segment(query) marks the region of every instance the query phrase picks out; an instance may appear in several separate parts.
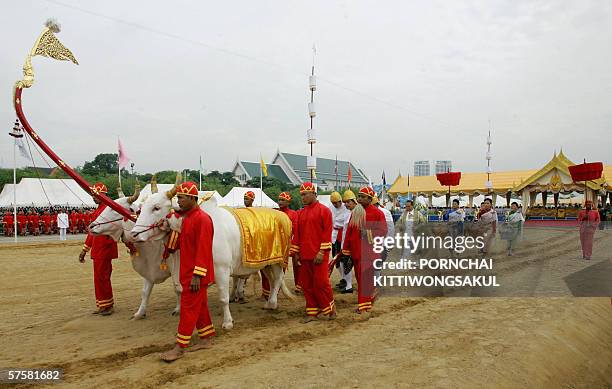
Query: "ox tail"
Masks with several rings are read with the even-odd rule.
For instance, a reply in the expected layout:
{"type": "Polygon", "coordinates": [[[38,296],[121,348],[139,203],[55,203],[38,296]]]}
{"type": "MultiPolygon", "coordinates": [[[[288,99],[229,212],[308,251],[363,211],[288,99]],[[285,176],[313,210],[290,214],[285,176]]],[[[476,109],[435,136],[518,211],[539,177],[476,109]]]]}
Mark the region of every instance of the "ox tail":
{"type": "Polygon", "coordinates": [[[286,285],[284,278],[284,276],[281,283],[281,289],[283,293],[289,300],[294,301],[296,296],[292,293],[286,285]]]}

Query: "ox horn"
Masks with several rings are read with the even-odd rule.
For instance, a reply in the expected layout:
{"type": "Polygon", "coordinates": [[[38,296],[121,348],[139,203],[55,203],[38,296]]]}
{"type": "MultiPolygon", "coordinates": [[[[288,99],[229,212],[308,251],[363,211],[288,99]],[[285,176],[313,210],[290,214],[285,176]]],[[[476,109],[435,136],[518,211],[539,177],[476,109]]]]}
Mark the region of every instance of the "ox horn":
{"type": "Polygon", "coordinates": [[[151,193],[158,193],[158,191],[156,175],[153,175],[151,179],[150,186],[151,184],[151,193]]]}
{"type": "Polygon", "coordinates": [[[125,197],[125,195],[122,190],[121,186],[118,186],[117,189],[118,197],[120,198],[125,197]]]}
{"type": "Polygon", "coordinates": [[[170,190],[166,192],[166,195],[168,199],[171,199],[176,195],[178,187],[179,186],[181,182],[181,178],[182,178],[180,173],[177,173],[177,174],[174,187],[170,190]]]}
{"type": "Polygon", "coordinates": [[[131,204],[137,200],[140,194],[140,183],[136,179],[135,188],[133,195],[128,198],[128,203],[131,204]]]}

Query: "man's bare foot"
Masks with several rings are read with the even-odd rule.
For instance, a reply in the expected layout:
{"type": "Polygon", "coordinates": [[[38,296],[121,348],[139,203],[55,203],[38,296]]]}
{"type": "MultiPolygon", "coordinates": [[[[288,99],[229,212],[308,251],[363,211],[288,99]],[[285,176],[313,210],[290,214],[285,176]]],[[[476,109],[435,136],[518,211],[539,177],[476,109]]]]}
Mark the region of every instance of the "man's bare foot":
{"type": "Polygon", "coordinates": [[[200,339],[199,342],[193,345],[189,348],[188,347],[187,352],[194,352],[203,349],[208,349],[212,347],[212,339],[208,338],[204,339],[200,339]]]}
{"type": "Polygon", "coordinates": [[[101,310],[100,310],[99,314],[102,316],[109,316],[113,314],[114,312],[114,308],[112,307],[107,309],[101,310]]]}
{"type": "Polygon", "coordinates": [[[301,319],[301,323],[306,323],[314,321],[318,320],[316,316],[310,316],[306,315],[301,319]]]}
{"type": "Polygon", "coordinates": [[[185,352],[182,348],[177,345],[174,348],[161,354],[160,358],[164,361],[169,363],[174,361],[183,357],[185,352]]]}
{"type": "Polygon", "coordinates": [[[367,321],[370,319],[371,315],[371,311],[369,310],[364,310],[359,312],[359,316],[357,318],[358,321],[367,321]]]}
{"type": "Polygon", "coordinates": [[[329,321],[335,320],[337,317],[337,315],[335,311],[328,315],[323,315],[319,316],[319,318],[320,320],[329,321]]]}

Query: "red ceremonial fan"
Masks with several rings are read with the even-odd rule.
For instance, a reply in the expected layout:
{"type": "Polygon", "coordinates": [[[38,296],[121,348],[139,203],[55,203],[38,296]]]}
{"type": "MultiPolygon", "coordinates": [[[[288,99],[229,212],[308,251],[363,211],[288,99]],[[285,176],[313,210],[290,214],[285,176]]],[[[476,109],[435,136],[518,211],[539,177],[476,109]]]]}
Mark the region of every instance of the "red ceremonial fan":
{"type": "Polygon", "coordinates": [[[603,170],[603,162],[594,162],[588,163],[584,162],[586,163],[570,166],[568,167],[572,178],[574,182],[586,181],[595,180],[601,178],[603,170]]]}
{"type": "Polygon", "coordinates": [[[442,186],[455,186],[459,185],[461,176],[461,172],[449,172],[445,173],[439,173],[435,175],[442,186]]]}

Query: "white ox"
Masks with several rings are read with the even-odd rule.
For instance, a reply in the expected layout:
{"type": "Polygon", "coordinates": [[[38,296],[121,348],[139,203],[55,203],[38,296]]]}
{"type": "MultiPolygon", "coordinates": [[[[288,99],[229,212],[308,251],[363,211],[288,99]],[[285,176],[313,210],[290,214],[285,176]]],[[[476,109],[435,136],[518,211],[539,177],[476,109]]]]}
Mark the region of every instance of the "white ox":
{"type": "MultiPolygon", "coordinates": [[[[167,259],[168,270],[160,269],[164,247],[163,237],[145,242],[135,242],[132,238],[131,230],[135,223],[129,220],[124,220],[123,216],[107,206],[100,215],[89,226],[90,232],[95,235],[109,235],[117,242],[121,236],[124,242],[132,242],[138,251],[130,256],[133,269],[143,278],[143,286],[140,306],[133,316],[134,319],[141,319],[145,317],[149,300],[154,284],[159,284],[172,277],[177,300],[175,309],[171,312],[173,316],[180,313],[180,296],[182,289],[179,280],[179,252],[172,253],[167,259]]],[[[139,206],[133,202],[139,197],[137,192],[131,197],[122,197],[114,201],[130,212],[135,213],[139,206]]]]}
{"type": "MultiPolygon", "coordinates": [[[[248,276],[260,270],[264,271],[269,280],[272,287],[270,296],[263,308],[273,310],[278,308],[277,298],[280,288],[288,298],[292,299],[293,295],[286,286],[283,280],[283,270],[280,264],[271,265],[259,268],[245,267],[242,262],[242,244],[240,229],[234,216],[228,210],[218,206],[215,198],[211,198],[200,206],[212,219],[214,228],[213,247],[213,255],[215,279],[224,314],[222,328],[227,329],[233,328],[233,321],[229,307],[230,297],[230,278],[234,277],[234,292],[237,298],[243,298],[241,287],[248,276]]],[[[143,203],[135,226],[132,230],[132,234],[135,240],[140,242],[159,239],[168,233],[164,230],[169,227],[166,217],[171,209],[178,210],[178,206],[175,199],[173,201],[174,189],[166,193],[158,193],[150,195],[143,203]]],[[[174,223],[174,229],[180,228],[180,223],[174,223]]]]}

